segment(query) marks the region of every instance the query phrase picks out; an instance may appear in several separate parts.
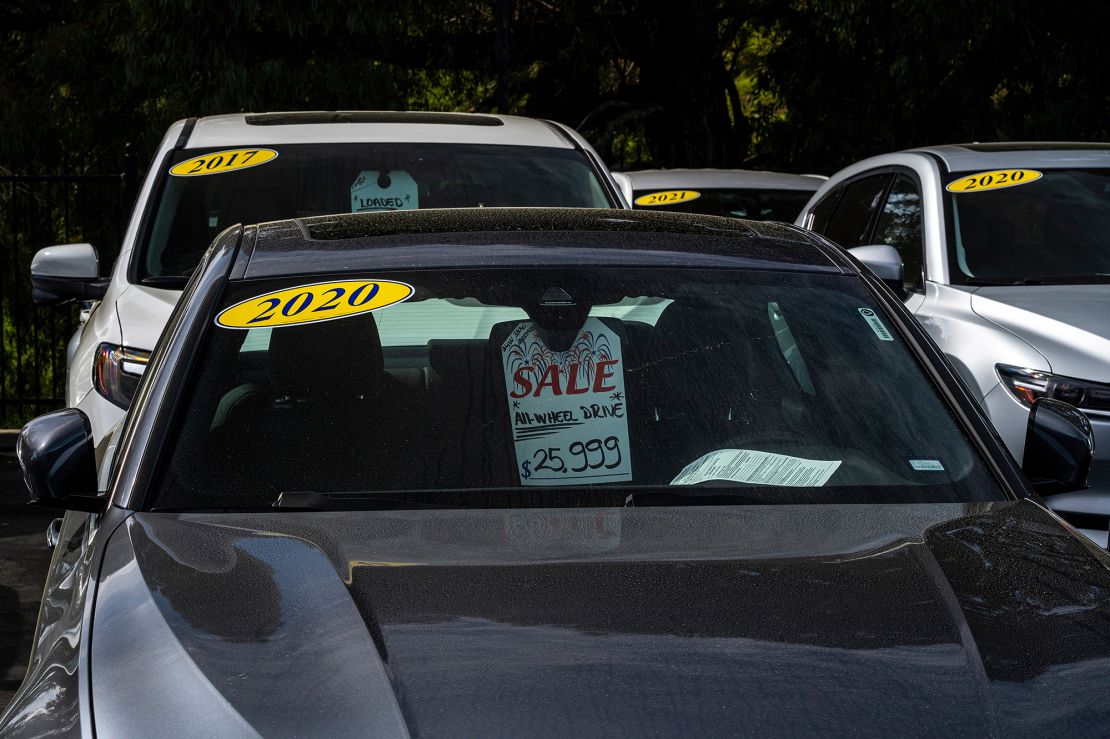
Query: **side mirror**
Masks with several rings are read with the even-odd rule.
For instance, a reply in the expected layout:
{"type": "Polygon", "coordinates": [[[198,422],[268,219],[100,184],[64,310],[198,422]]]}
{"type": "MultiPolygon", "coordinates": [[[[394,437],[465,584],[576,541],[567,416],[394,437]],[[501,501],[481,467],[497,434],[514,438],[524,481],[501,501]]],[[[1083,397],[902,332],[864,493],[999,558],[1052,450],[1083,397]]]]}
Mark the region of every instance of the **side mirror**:
{"type": "Polygon", "coordinates": [[[904,291],[903,278],[903,264],[900,254],[891,246],[883,244],[856,247],[848,250],[853,255],[900,296],[904,291]]]}
{"type": "Polygon", "coordinates": [[[32,259],[31,272],[33,291],[32,300],[37,304],[54,304],[72,300],[99,300],[105,293],[110,280],[100,278],[97,253],[89,243],[52,246],[39,250],[32,259]]]}
{"type": "Polygon", "coordinates": [[[88,511],[102,511],[105,507],[105,499],[97,496],[97,478],[92,430],[88,417],[80,410],[71,408],[39,416],[25,425],[19,435],[16,451],[31,503],[51,507],[88,511]]]}
{"type": "Polygon", "coordinates": [[[1033,403],[1029,415],[1022,467],[1035,491],[1043,495],[1048,495],[1074,491],[1088,487],[1087,478],[1094,454],[1094,439],[1092,427],[1086,415],[1071,405],[1058,400],[1041,397],[1033,403]]]}

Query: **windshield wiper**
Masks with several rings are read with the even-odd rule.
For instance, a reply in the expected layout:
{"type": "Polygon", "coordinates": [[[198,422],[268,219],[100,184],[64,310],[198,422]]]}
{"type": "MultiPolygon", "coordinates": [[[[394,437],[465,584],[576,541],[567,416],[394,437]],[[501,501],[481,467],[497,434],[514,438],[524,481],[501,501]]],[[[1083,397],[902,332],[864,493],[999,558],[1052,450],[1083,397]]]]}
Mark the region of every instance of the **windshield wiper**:
{"type": "Polygon", "coordinates": [[[184,288],[191,276],[185,275],[164,275],[162,276],[148,276],[141,279],[140,284],[156,287],[173,288],[184,288]]]}
{"type": "Polygon", "coordinates": [[[764,497],[754,497],[730,493],[725,494],[696,492],[692,490],[652,490],[632,493],[627,496],[625,505],[631,507],[674,506],[715,506],[738,505],[771,505],[777,502],[764,497]]]}
{"type": "Polygon", "coordinates": [[[1110,274],[1104,273],[1095,273],[1091,274],[1059,275],[1048,275],[1036,277],[1019,277],[999,279],[966,278],[965,283],[971,286],[1003,286],[1036,285],[1094,284],[1103,284],[1110,283],[1110,274]]]}
{"type": "Polygon", "coordinates": [[[273,509],[308,511],[329,511],[352,510],[368,511],[379,510],[431,509],[448,508],[448,506],[413,501],[403,497],[363,493],[322,494],[312,491],[287,491],[282,493],[270,504],[273,509]]]}

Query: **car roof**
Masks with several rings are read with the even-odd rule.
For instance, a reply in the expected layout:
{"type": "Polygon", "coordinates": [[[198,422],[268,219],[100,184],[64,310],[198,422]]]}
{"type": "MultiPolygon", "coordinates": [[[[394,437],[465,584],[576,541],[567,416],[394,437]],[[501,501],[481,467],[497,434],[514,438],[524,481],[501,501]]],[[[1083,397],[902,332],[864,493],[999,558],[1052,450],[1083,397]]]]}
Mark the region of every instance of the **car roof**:
{"type": "Polygon", "coordinates": [[[815,234],[787,224],[677,213],[563,208],[462,208],[344,214],[270,222],[246,229],[239,255],[230,272],[232,280],[320,274],[336,274],[351,271],[456,268],[624,266],[695,267],[857,273],[856,267],[831,244],[815,234]]]}
{"type": "Polygon", "coordinates": [[[388,111],[312,111],[304,112],[244,113],[197,118],[185,144],[188,149],[273,144],[378,142],[407,143],[498,144],[573,149],[575,144],[559,127],[547,121],[513,116],[459,113],[388,111]]]}
{"type": "Polygon", "coordinates": [[[655,169],[623,172],[631,180],[634,190],[697,187],[712,189],[741,188],[747,189],[816,191],[826,178],[819,175],[799,175],[765,171],[733,169],[655,169]]]}
{"type": "Polygon", "coordinates": [[[921,153],[939,158],[950,172],[1022,167],[1060,168],[1064,167],[1087,168],[1110,167],[1110,143],[1084,142],[987,142],[924,147],[908,150],[912,153],[921,153]]]}

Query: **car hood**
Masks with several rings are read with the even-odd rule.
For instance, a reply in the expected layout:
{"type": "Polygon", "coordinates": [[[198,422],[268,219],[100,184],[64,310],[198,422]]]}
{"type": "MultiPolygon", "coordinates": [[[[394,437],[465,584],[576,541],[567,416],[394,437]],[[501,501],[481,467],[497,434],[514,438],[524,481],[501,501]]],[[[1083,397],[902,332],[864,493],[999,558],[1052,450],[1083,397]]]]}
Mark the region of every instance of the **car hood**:
{"type": "Polygon", "coordinates": [[[1068,376],[1110,383],[1110,367],[1105,360],[1110,354],[1110,285],[1044,285],[1027,286],[984,287],[976,290],[972,297],[972,308],[976,313],[1014,333],[1029,343],[1046,357],[1052,367],[1035,367],[1068,376]]]}
{"type": "Polygon", "coordinates": [[[117,313],[119,317],[124,346],[134,349],[148,351],[153,349],[175,306],[182,294],[182,290],[157,288],[141,285],[131,284],[119,297],[116,302],[117,313]]]}
{"type": "Polygon", "coordinates": [[[797,506],[227,514],[135,514],[112,535],[105,552],[92,631],[91,664],[96,727],[103,735],[218,735],[559,736],[771,734],[995,735],[1079,731],[1110,722],[1104,687],[1110,678],[1110,576],[1107,557],[1038,505],[1025,501],[975,505],[797,506]]]}

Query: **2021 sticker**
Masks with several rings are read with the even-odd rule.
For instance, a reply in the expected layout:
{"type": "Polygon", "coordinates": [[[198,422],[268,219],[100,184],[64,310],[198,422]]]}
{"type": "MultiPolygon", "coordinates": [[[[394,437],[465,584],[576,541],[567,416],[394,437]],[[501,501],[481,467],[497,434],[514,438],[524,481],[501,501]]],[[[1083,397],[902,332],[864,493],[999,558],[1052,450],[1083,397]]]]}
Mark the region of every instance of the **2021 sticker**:
{"type": "Polygon", "coordinates": [[[289,288],[260,295],[238,303],[222,311],[216,318],[216,323],[223,328],[242,329],[296,325],[339,319],[373,311],[405,301],[414,293],[414,288],[406,283],[386,280],[349,280],[317,283],[289,288]]]}
{"type": "Polygon", "coordinates": [[[171,167],[169,171],[171,175],[183,177],[199,176],[224,173],[252,167],[267,163],[277,158],[279,152],[269,149],[257,148],[235,149],[209,153],[192,158],[171,167]]]}
{"type": "Polygon", "coordinates": [[[682,190],[674,191],[663,191],[646,194],[638,197],[634,200],[634,205],[652,207],[670,205],[678,203],[693,201],[701,197],[701,193],[696,191],[682,190]]]}
{"type": "Polygon", "coordinates": [[[1040,179],[1044,174],[1040,171],[1028,169],[1007,169],[982,172],[960,178],[948,184],[946,188],[947,191],[960,193],[993,190],[1028,184],[1040,179]]]}

